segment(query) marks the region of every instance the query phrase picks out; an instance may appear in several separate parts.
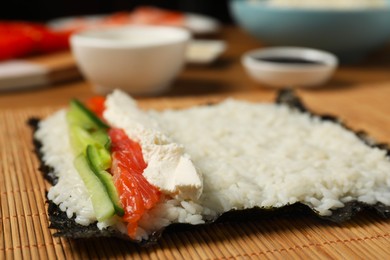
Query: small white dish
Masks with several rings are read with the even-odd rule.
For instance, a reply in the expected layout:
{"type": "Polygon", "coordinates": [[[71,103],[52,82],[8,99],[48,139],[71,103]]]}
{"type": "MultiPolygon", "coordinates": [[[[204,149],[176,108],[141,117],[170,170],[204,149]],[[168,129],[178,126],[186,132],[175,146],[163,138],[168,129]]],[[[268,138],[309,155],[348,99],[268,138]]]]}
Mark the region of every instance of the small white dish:
{"type": "Polygon", "coordinates": [[[192,13],[188,13],[186,14],[185,15],[185,27],[189,29],[193,34],[211,34],[215,33],[219,31],[221,26],[220,25],[219,21],[214,18],[207,16],[199,14],[192,13]]]}
{"type": "Polygon", "coordinates": [[[71,38],[71,46],[72,52],[82,73],[93,85],[95,92],[102,94],[106,94],[117,88],[125,91],[133,95],[156,95],[164,92],[168,90],[172,82],[182,69],[186,61],[186,49],[191,36],[187,29],[159,26],[128,26],[124,27],[109,28],[97,30],[90,30],[84,31],[74,34],[71,38]]]}
{"type": "Polygon", "coordinates": [[[221,40],[192,40],[188,45],[186,54],[187,62],[195,64],[208,64],[213,62],[225,51],[226,47],[226,43],[221,40]]]}
{"type": "Polygon", "coordinates": [[[328,52],[315,49],[296,47],[271,47],[269,48],[264,48],[247,52],[242,57],[242,63],[248,74],[253,80],[271,87],[282,88],[305,87],[313,87],[322,85],[331,77],[338,64],[338,60],[336,56],[328,52]]]}

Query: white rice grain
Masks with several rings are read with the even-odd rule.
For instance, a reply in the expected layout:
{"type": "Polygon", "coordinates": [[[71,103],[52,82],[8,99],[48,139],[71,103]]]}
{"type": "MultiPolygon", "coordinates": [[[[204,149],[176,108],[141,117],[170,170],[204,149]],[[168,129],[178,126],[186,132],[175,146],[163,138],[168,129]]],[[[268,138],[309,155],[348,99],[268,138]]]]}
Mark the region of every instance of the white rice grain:
{"type": "Polygon", "coordinates": [[[91,201],[87,192],[86,188],[73,164],[74,158],[69,141],[65,110],[60,110],[43,121],[40,122],[39,128],[34,135],[42,144],[41,152],[44,154],[43,159],[45,164],[53,168],[53,171],[58,180],[57,184],[51,187],[48,192],[48,199],[52,201],[59,206],[62,211],[66,212],[69,218],[76,216],[75,222],[82,225],[88,225],[92,223],[96,220],[91,201]]]}
{"type": "Polygon", "coordinates": [[[286,107],[272,104],[254,104],[233,100],[229,100],[218,105],[198,107],[182,110],[167,110],[160,113],[152,112],[150,114],[159,120],[161,129],[176,142],[183,144],[195,164],[204,173],[204,191],[199,203],[218,214],[233,209],[242,209],[254,207],[280,207],[297,202],[301,202],[314,208],[321,215],[330,215],[332,209],[343,207],[345,202],[355,200],[372,204],[379,202],[390,205],[390,189],[388,184],[390,180],[390,163],[385,151],[365,145],[355,134],[336,123],[319,119],[310,115],[292,110],[286,107]]]}

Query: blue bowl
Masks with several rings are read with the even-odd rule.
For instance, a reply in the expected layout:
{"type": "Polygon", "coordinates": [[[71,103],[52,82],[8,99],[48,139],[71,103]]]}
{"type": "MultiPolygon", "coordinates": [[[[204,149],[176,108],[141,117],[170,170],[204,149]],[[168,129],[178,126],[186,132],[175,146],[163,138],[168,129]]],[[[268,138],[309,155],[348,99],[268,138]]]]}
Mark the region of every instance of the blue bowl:
{"type": "Polygon", "coordinates": [[[231,13],[238,25],[265,44],[280,46],[294,46],[307,47],[325,50],[336,54],[341,60],[348,61],[360,59],[372,51],[390,42],[390,0],[387,0],[387,4],[385,8],[355,9],[320,9],[298,8],[278,7],[267,5],[266,1],[230,0],[230,7],[231,13]]]}

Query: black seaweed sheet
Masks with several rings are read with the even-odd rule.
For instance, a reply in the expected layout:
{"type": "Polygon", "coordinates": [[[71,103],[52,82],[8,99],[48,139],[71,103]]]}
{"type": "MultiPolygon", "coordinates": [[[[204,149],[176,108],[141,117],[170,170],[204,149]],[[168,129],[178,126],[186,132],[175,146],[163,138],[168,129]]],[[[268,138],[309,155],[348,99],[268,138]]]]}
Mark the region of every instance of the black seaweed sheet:
{"type": "MultiPolygon", "coordinates": [[[[208,223],[236,220],[242,219],[243,215],[253,219],[257,217],[291,214],[313,214],[323,219],[339,223],[348,220],[360,212],[366,210],[374,210],[384,218],[390,218],[390,207],[380,203],[372,205],[367,204],[356,201],[345,203],[345,207],[332,210],[332,215],[328,216],[320,216],[310,207],[301,203],[297,203],[279,208],[257,208],[242,210],[233,210],[223,214],[216,219],[208,223]]],[[[125,239],[129,239],[128,237],[113,229],[99,230],[96,225],[83,226],[78,224],[74,221],[74,217],[69,219],[65,212],[61,211],[57,205],[48,200],[48,212],[50,223],[50,227],[57,230],[56,236],[62,236],[72,238],[112,237],[117,237],[125,239]]],[[[323,120],[329,120],[338,123],[350,131],[353,131],[340,122],[336,117],[327,115],[316,115],[307,109],[293,91],[287,90],[283,90],[279,92],[276,103],[286,105],[291,108],[296,109],[304,113],[308,113],[312,115],[318,116],[323,120]]],[[[57,183],[57,177],[52,174],[52,169],[44,164],[42,158],[42,154],[40,151],[41,144],[34,138],[35,151],[41,162],[39,169],[47,181],[53,185],[57,183]]],[[[363,132],[354,132],[363,142],[372,147],[377,147],[386,151],[390,158],[390,150],[388,145],[375,143],[368,135],[363,132]]],[[[164,230],[150,234],[148,241],[137,242],[143,245],[149,245],[157,241],[164,230]]],[[[29,120],[29,124],[35,132],[39,123],[39,119],[33,118],[29,120]]],[[[182,226],[188,226],[188,224],[172,224],[169,228],[171,229],[182,226]]]]}

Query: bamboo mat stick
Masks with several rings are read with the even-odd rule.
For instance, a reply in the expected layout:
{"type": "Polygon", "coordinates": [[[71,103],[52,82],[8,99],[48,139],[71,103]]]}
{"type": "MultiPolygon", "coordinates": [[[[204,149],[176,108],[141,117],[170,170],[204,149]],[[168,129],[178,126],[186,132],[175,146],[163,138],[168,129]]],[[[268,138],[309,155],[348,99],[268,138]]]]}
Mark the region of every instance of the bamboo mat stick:
{"type": "Polygon", "coordinates": [[[54,231],[49,229],[45,193],[49,186],[38,171],[39,163],[33,152],[31,131],[25,122],[32,116],[45,116],[52,112],[52,108],[30,110],[0,111],[0,172],[0,259],[128,259],[210,259],[283,258],[296,259],[309,258],[324,259],[347,258],[366,259],[390,257],[390,223],[371,213],[362,214],[351,221],[339,225],[306,216],[270,218],[217,224],[180,231],[170,230],[164,233],[161,239],[155,246],[143,248],[125,241],[107,238],[84,240],[75,240],[53,237],[54,231]]]}

